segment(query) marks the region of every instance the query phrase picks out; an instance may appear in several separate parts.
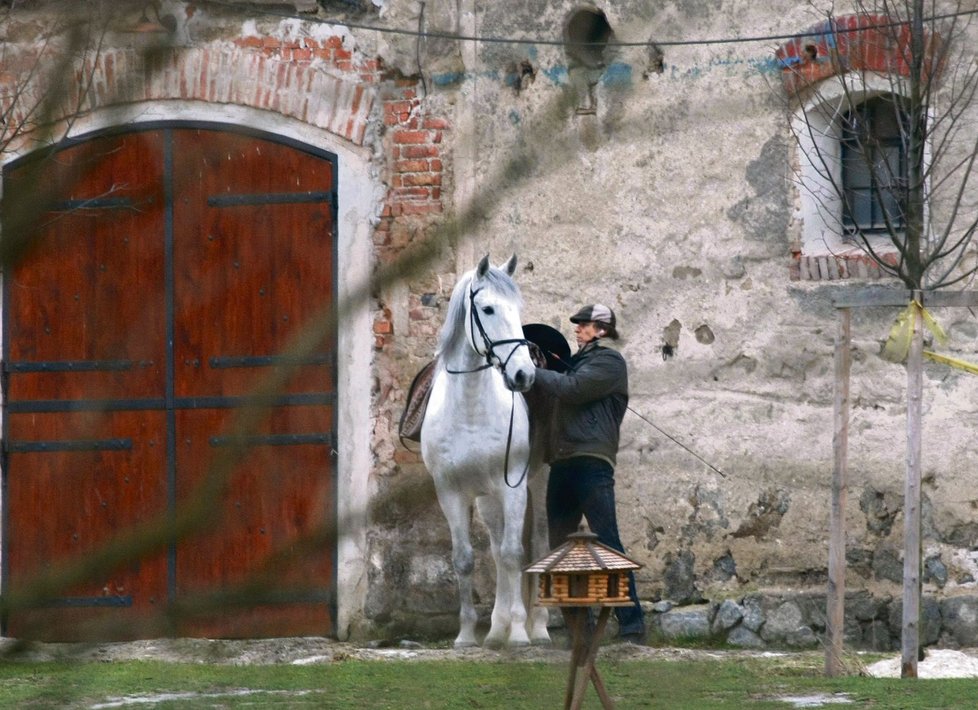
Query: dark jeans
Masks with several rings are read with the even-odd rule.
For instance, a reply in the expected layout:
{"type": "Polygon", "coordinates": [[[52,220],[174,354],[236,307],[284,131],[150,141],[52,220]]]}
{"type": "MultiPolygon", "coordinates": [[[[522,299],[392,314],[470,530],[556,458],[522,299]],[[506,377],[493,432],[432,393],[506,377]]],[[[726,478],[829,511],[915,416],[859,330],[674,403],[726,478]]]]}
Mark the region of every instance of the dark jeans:
{"type": "MultiPolygon", "coordinates": [[[[583,516],[587,521],[590,530],[598,536],[598,541],[624,554],[617,525],[614,489],[614,468],[604,460],[592,457],[577,457],[555,462],[550,466],[547,493],[547,509],[550,547],[553,549],[565,543],[568,535],[577,532],[583,516]]],[[[631,607],[616,607],[615,611],[619,626],[619,634],[645,634],[643,613],[637,596],[634,574],[629,572],[629,594],[635,605],[631,607]]]]}

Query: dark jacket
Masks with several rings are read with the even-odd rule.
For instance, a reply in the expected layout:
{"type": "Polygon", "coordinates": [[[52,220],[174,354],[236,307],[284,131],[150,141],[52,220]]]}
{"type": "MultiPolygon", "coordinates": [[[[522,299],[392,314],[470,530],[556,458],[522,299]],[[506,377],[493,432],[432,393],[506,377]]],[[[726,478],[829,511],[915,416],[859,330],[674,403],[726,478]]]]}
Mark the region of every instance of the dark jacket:
{"type": "Polygon", "coordinates": [[[619,444],[619,430],[628,402],[627,366],[623,357],[617,351],[600,346],[596,340],[583,347],[571,360],[569,369],[564,373],[537,368],[534,390],[538,389],[554,401],[553,414],[545,459],[549,462],[581,455],[591,455],[608,460],[614,467],[619,444]]]}

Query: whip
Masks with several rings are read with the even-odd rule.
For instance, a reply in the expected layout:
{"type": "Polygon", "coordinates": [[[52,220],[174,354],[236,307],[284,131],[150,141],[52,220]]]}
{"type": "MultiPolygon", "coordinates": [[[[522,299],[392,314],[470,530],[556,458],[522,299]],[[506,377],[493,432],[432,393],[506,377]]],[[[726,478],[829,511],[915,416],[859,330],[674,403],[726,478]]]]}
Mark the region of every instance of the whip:
{"type": "MultiPolygon", "coordinates": [[[[662,435],[695,458],[716,473],[725,478],[726,474],[717,467],[709,462],[674,436],[667,432],[648,418],[630,406],[626,405],[627,410],[631,412],[662,435]]],[[[563,357],[549,349],[545,351],[568,368],[570,368],[570,363],[563,357]]]]}

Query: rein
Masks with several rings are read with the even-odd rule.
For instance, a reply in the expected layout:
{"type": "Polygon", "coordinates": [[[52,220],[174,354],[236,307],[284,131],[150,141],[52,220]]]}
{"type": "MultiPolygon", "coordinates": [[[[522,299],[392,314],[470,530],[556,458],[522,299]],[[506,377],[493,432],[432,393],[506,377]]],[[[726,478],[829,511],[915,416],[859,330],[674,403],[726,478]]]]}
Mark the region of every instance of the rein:
{"type": "MultiPolygon", "coordinates": [[[[480,289],[469,289],[469,315],[472,335],[471,344],[477,354],[483,355],[475,341],[475,335],[476,329],[484,342],[486,363],[472,369],[462,370],[453,370],[446,364],[446,372],[450,374],[468,374],[482,371],[494,367],[503,374],[509,361],[521,345],[529,347],[530,341],[524,338],[499,340],[493,341],[486,331],[479,317],[474,298],[480,289]],[[515,344],[505,360],[501,360],[494,352],[495,347],[508,344],[515,344]]],[[[509,459],[512,441],[515,412],[515,391],[511,391],[512,396],[510,417],[504,463],[504,481],[509,488],[518,488],[526,478],[529,467],[529,459],[519,479],[515,484],[511,484],[508,477],[509,459]]]]}

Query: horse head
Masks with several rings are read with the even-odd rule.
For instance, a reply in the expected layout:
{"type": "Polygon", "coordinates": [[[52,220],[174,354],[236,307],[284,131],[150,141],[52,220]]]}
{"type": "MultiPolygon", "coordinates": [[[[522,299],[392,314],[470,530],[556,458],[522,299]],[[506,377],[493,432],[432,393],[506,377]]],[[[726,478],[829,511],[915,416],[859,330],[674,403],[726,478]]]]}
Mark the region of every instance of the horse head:
{"type": "Polygon", "coordinates": [[[497,368],[503,375],[506,386],[512,391],[525,392],[531,388],[535,375],[535,368],[529,353],[528,344],[523,335],[520,313],[522,301],[518,288],[512,278],[516,268],[517,261],[515,254],[501,267],[490,266],[488,255],[483,258],[473,272],[464,291],[455,295],[464,299],[464,319],[466,339],[473,350],[488,365],[497,368]]]}

